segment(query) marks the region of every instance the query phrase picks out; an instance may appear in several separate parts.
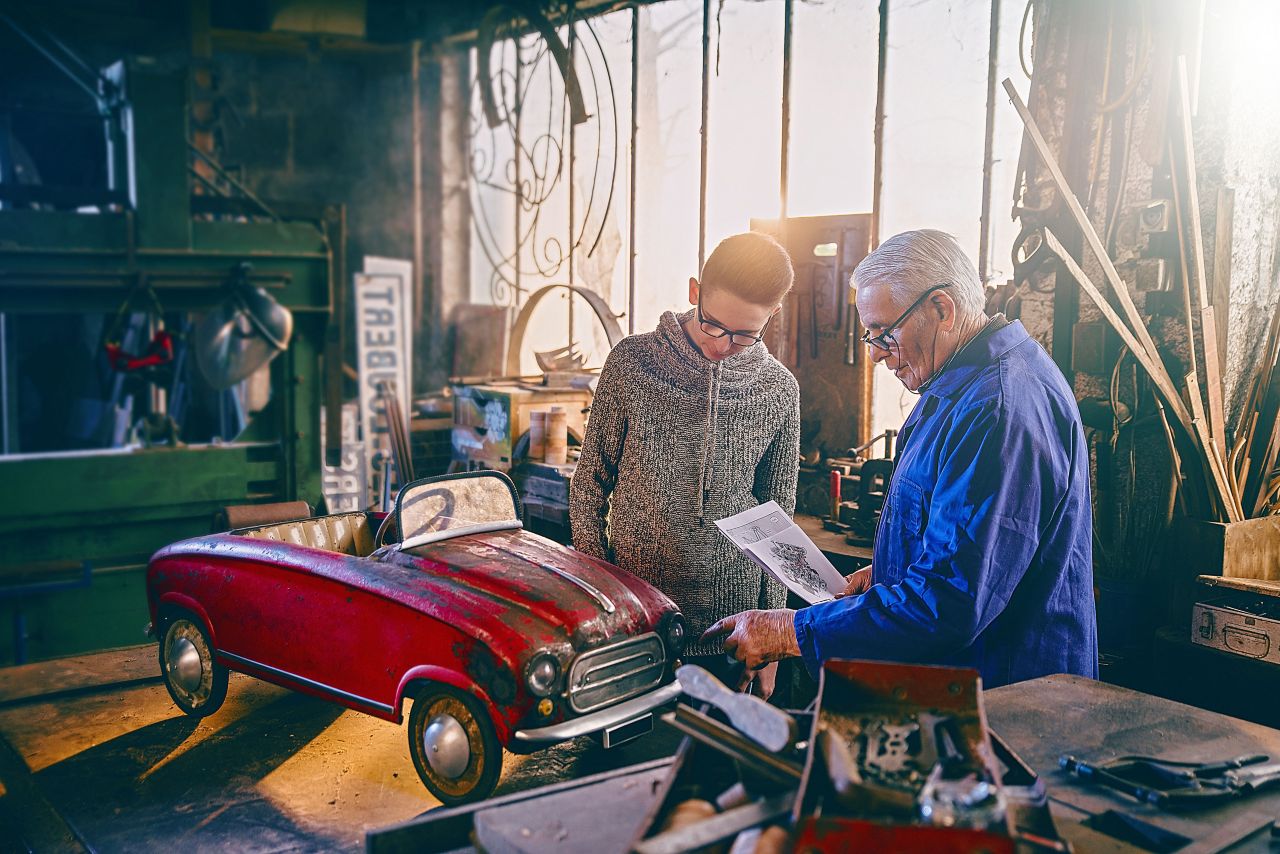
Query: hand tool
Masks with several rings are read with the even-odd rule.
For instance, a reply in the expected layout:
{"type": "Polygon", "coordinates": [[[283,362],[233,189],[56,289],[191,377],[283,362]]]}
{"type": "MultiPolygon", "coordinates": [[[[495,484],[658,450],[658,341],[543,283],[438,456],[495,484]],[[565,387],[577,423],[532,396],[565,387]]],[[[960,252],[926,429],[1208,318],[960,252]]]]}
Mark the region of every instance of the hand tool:
{"type": "Polygon", "coordinates": [[[768,750],[780,752],[794,742],[796,731],[796,722],[789,714],[757,697],[732,691],[705,669],[695,665],[684,665],[677,670],[677,677],[683,691],[691,697],[711,704],[722,711],[736,729],[768,750]]]}

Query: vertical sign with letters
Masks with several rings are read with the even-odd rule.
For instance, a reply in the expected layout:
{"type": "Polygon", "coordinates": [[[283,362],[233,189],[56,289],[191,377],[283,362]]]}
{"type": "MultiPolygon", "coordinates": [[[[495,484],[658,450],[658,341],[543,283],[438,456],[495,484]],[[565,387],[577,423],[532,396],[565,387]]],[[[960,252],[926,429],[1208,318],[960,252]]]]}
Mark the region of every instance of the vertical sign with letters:
{"type": "Polygon", "coordinates": [[[366,260],[366,272],[355,274],[357,353],[358,358],[360,421],[366,454],[367,483],[372,489],[371,509],[390,510],[381,506],[385,480],[391,466],[391,443],[382,403],[378,396],[379,385],[386,382],[393,388],[399,400],[407,435],[411,416],[412,400],[410,380],[411,346],[409,326],[411,311],[412,266],[410,262],[371,258],[366,260]]]}

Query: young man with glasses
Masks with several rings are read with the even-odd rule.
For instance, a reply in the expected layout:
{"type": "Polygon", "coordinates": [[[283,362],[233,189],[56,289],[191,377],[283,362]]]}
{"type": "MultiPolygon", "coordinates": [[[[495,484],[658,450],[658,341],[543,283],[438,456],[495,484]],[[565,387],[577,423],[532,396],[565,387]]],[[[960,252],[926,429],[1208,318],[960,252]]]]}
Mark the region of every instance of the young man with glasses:
{"type": "MultiPolygon", "coordinates": [[[[762,233],[744,233],[727,238],[714,249],[698,277],[689,279],[690,311],[664,314],[655,331],[627,337],[610,354],[600,376],[570,494],[570,512],[575,548],[611,562],[657,586],[680,606],[692,633],[685,661],[704,665],[724,679],[730,672],[718,643],[700,644],[696,636],[721,617],[746,609],[782,607],[786,590],[760,572],[712,523],[773,499],[789,514],[794,511],[799,455],[799,388],[794,376],[769,353],[760,339],[794,281],[790,259],[781,245],[762,233]]],[[[759,694],[772,694],[775,666],[758,672],[759,694]]]]}
{"type": "Polygon", "coordinates": [[[702,639],[721,638],[724,649],[751,668],[789,656],[800,656],[814,675],[827,658],[852,658],[970,666],[980,670],[985,688],[1061,672],[1098,677],[1095,609],[1093,603],[1088,452],[1072,389],[1048,355],[1019,322],[985,315],[984,293],[974,268],[952,236],[934,230],[895,235],[865,259],[854,272],[857,305],[871,359],[882,363],[920,399],[900,431],[896,461],[875,540],[873,566],[852,575],[842,598],[799,610],[752,610],[717,622],[702,639]]]}

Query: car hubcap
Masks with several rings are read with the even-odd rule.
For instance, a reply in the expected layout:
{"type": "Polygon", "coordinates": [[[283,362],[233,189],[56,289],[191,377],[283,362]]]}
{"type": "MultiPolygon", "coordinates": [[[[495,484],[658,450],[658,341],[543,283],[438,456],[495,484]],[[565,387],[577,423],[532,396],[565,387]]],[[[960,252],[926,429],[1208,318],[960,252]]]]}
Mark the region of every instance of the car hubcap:
{"type": "Polygon", "coordinates": [[[174,682],[189,693],[193,693],[200,687],[203,674],[203,668],[199,651],[191,641],[184,637],[180,637],[171,644],[168,657],[168,664],[171,676],[174,682]]]}
{"type": "Polygon", "coordinates": [[[423,734],[424,753],[431,768],[436,774],[451,780],[456,779],[464,774],[470,762],[471,754],[468,738],[465,730],[456,718],[449,714],[441,714],[431,719],[423,734]]]}

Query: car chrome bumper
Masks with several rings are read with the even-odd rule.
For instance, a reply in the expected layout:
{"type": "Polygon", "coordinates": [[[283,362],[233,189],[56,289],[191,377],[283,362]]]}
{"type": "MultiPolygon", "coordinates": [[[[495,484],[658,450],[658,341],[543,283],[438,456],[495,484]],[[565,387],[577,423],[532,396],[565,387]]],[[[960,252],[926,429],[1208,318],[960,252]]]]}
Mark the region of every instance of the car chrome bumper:
{"type": "Polygon", "coordinates": [[[599,731],[641,716],[673,701],[682,694],[679,682],[673,681],[650,692],[612,706],[556,724],[544,727],[518,730],[513,733],[513,740],[526,745],[552,744],[599,731]]]}

